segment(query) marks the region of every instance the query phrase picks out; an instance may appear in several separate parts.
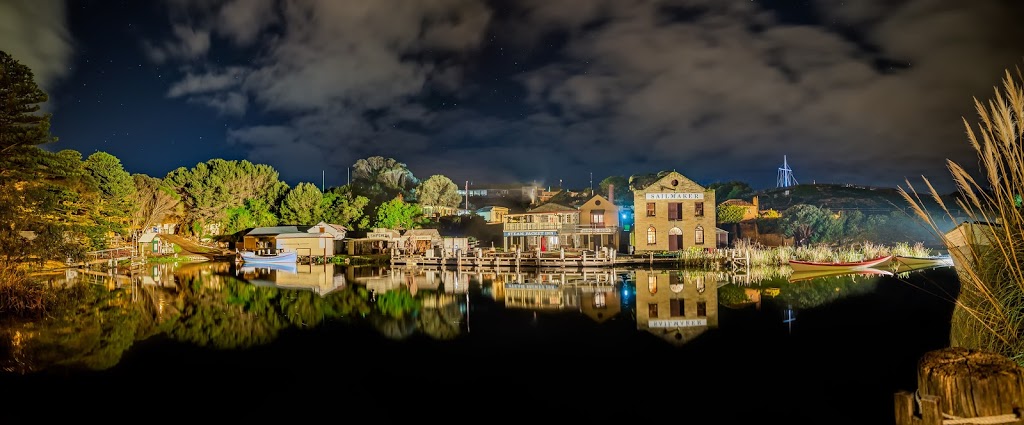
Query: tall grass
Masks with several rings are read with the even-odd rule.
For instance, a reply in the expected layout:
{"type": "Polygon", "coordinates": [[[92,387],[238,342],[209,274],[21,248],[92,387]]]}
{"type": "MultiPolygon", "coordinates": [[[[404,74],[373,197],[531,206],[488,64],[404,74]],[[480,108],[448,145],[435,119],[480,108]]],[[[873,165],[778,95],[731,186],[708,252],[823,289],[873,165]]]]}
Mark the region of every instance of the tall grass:
{"type": "MultiPolygon", "coordinates": [[[[1024,150],[1021,145],[1024,128],[1024,92],[1021,85],[1024,78],[1017,67],[1016,78],[1008,69],[1004,75],[1002,91],[995,87],[995,98],[985,103],[974,100],[979,119],[976,131],[964,120],[969,142],[979,159],[982,176],[976,178],[960,165],[952,161],[946,161],[958,191],[957,205],[965,214],[968,220],[1000,224],[996,226],[976,226],[977,237],[990,241],[989,245],[969,245],[959,250],[955,245],[956,240],[944,234],[912,185],[907,180],[907,188],[899,191],[915,212],[945,243],[953,259],[961,284],[961,290],[954,309],[950,338],[951,346],[986,350],[1003,354],[1024,365],[1024,338],[1022,334],[1024,323],[1024,219],[1019,199],[1024,193],[1024,150]]],[[[922,192],[937,202],[942,211],[935,213],[957,221],[928,179],[923,178],[927,190],[922,192]]]]}

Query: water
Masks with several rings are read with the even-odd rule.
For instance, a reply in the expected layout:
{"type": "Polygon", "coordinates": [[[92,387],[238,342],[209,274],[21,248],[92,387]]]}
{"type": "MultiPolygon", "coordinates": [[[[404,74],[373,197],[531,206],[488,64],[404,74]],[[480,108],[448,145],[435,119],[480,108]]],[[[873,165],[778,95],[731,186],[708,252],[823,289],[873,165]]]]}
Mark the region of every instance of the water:
{"type": "Polygon", "coordinates": [[[433,271],[323,265],[318,266],[235,268],[230,262],[153,266],[131,278],[71,272],[51,278],[55,284],[83,287],[80,304],[37,321],[5,325],[0,331],[3,399],[8,406],[28,406],[45,399],[58,409],[12,409],[27,419],[162,417],[189,411],[188,417],[260,420],[322,418],[343,421],[369,416],[388,423],[438,417],[456,421],[671,420],[686,423],[789,423],[870,424],[893,423],[893,393],[915,389],[916,362],[925,352],[948,345],[949,322],[958,285],[953,268],[919,270],[892,276],[832,276],[791,282],[785,269],[755,270],[748,274],[691,270],[599,270],[561,273],[433,271]]]}

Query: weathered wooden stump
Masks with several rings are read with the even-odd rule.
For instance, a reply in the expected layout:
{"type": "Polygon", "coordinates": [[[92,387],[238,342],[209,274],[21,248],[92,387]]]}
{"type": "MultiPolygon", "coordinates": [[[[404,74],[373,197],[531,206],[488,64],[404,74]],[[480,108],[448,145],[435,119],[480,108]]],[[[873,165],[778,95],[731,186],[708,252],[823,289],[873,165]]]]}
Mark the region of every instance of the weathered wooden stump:
{"type": "Polygon", "coordinates": [[[918,363],[917,394],[903,391],[895,393],[895,425],[1007,424],[1024,424],[1024,369],[1005,356],[983,351],[955,347],[927,352],[918,363]]]}

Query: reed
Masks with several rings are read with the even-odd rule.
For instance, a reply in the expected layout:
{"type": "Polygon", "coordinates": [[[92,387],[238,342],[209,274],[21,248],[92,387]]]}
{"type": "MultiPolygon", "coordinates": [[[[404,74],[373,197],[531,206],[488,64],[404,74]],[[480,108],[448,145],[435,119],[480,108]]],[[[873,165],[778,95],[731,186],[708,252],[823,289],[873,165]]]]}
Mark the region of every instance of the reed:
{"type": "Polygon", "coordinates": [[[911,206],[915,214],[940,236],[951,253],[961,284],[960,292],[955,301],[950,337],[951,346],[992,351],[1014,359],[1019,364],[1024,365],[1024,242],[1024,218],[1022,214],[1021,197],[1024,193],[1024,149],[1021,142],[1024,129],[1024,91],[1021,84],[1024,79],[1018,67],[1015,75],[1007,70],[1004,77],[1001,91],[996,86],[994,98],[986,103],[974,99],[979,121],[975,129],[964,119],[970,145],[977,154],[982,175],[976,178],[963,167],[952,161],[947,161],[947,166],[957,186],[958,196],[956,203],[968,221],[996,223],[996,226],[977,226],[974,236],[989,243],[957,247],[955,235],[947,236],[921,199],[929,196],[937,202],[940,209],[936,214],[955,223],[962,221],[961,217],[955,217],[927,178],[922,178],[926,189],[920,194],[907,180],[907,189],[900,188],[900,193],[911,206]]]}

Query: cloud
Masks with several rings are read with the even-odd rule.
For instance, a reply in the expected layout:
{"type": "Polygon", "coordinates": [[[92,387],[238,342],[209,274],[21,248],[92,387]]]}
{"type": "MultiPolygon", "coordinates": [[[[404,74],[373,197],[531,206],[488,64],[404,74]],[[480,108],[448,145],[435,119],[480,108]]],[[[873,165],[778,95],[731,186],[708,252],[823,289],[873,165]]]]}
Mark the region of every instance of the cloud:
{"type": "MultiPolygon", "coordinates": [[[[440,56],[451,58],[465,57],[480,48],[492,11],[478,0],[441,0],[422,2],[362,0],[341,2],[260,2],[252,9],[250,2],[228,2],[213,6],[187,2],[174,5],[177,11],[188,10],[172,23],[178,39],[163,44],[159,52],[181,51],[181,25],[192,22],[191,33],[220,35],[237,46],[260,40],[246,67],[222,68],[208,64],[192,67],[167,91],[170,97],[187,97],[190,101],[207,104],[223,111],[240,111],[243,98],[251,121],[267,116],[283,122],[270,126],[255,123],[230,130],[228,140],[247,150],[252,160],[267,159],[280,170],[302,177],[324,168],[340,171],[361,157],[376,154],[398,157],[426,151],[430,141],[422,134],[404,129],[405,125],[424,128],[434,117],[419,101],[423,94],[435,89],[445,91],[458,86],[463,74],[461,68],[430,58],[440,56]]],[[[190,55],[178,54],[177,59],[186,59],[190,55]]],[[[202,49],[183,49],[197,53],[202,49]]],[[[222,39],[213,36],[213,44],[222,39]]]]}
{"type": "Polygon", "coordinates": [[[785,154],[806,180],[898,184],[907,176],[949,177],[945,170],[946,157],[974,163],[964,136],[960,117],[974,118],[971,96],[987,96],[1005,68],[1015,66],[1024,49],[1009,40],[1020,40],[1024,33],[995,2],[980,4],[950,0],[910,0],[891,7],[892,2],[847,2],[856,6],[829,8],[834,2],[821,2],[823,17],[836,19],[840,27],[786,24],[753,5],[672,2],[673,6],[686,8],[689,19],[666,20],[666,2],[633,2],[628,9],[606,8],[603,17],[567,20],[565,9],[549,3],[532,11],[536,27],[576,34],[565,46],[568,58],[522,76],[535,108],[550,112],[567,134],[585,121],[592,132],[567,152],[587,152],[586,146],[601,145],[618,151],[645,150],[705,179],[727,179],[732,170],[759,167],[770,176],[785,154]],[[604,22],[589,31],[579,27],[595,20],[604,22]]]}
{"type": "Polygon", "coordinates": [[[198,59],[204,56],[210,48],[211,44],[210,30],[198,29],[188,25],[180,24],[172,26],[174,38],[161,44],[154,44],[146,41],[143,47],[152,62],[160,64],[172,59],[181,60],[191,60],[198,59]]]}
{"type": "Polygon", "coordinates": [[[205,73],[197,73],[187,72],[183,79],[173,84],[167,93],[168,97],[178,97],[186,95],[212,92],[231,89],[241,85],[242,80],[248,72],[247,68],[237,67],[231,67],[221,71],[212,71],[205,73]]]}
{"type": "Polygon", "coordinates": [[[524,179],[586,176],[589,172],[626,175],[674,168],[701,182],[743,179],[757,186],[772,185],[784,154],[801,181],[894,185],[924,173],[935,182],[947,176],[946,158],[973,164],[974,156],[964,138],[961,117],[974,118],[972,97],[988,98],[1004,71],[1024,58],[1023,29],[1013,21],[1023,6],[1013,2],[963,2],[959,0],[877,0],[813,3],[809,19],[797,19],[754,2],[724,2],[715,0],[617,1],[524,0],[512,3],[513,10],[496,15],[483,0],[381,1],[364,0],[339,2],[270,1],[213,3],[181,1],[189,13],[173,14],[174,37],[157,50],[164,56],[190,65],[168,93],[230,113],[246,113],[246,123],[230,131],[229,138],[254,159],[265,159],[285,174],[312,177],[318,169],[341,170],[360,157],[387,155],[408,163],[418,175],[445,174],[461,181],[475,175],[524,179]],[[535,61],[513,79],[526,94],[502,108],[474,109],[475,93],[492,85],[494,76],[480,74],[481,49],[514,46],[535,61]],[[219,42],[244,51],[245,62],[226,67],[195,62],[219,42]],[[460,107],[438,106],[435,96],[456,95],[460,107]]]}
{"type": "Polygon", "coordinates": [[[13,58],[33,71],[37,84],[46,91],[51,91],[59,80],[67,75],[73,58],[73,43],[67,25],[65,3],[60,1],[20,0],[8,0],[0,3],[0,49],[10,54],[13,58]]]}

